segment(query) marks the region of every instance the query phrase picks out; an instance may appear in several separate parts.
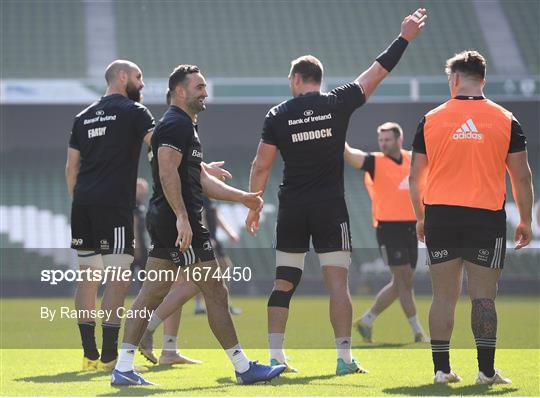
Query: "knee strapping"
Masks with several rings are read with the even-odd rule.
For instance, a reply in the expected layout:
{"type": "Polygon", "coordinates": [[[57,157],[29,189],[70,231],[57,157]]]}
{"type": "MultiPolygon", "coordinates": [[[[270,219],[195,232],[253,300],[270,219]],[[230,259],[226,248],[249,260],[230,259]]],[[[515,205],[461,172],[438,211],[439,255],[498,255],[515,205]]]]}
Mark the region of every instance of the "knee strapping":
{"type": "Polygon", "coordinates": [[[268,303],[268,307],[276,307],[289,308],[290,302],[293,295],[296,289],[300,282],[302,274],[302,270],[298,268],[292,267],[278,266],[276,269],[276,280],[284,280],[292,284],[292,288],[286,291],[282,290],[273,290],[269,298],[268,303]]]}

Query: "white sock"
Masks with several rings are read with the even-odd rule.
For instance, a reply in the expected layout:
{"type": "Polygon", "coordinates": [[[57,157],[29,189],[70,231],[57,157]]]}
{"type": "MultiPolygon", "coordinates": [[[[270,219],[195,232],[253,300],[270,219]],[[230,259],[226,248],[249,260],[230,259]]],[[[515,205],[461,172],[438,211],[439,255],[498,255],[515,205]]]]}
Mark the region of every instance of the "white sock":
{"type": "Polygon", "coordinates": [[[163,321],[157,316],[156,312],[154,312],[151,317],[148,324],[147,329],[149,332],[153,333],[157,328],[163,321]]]}
{"type": "Polygon", "coordinates": [[[176,353],[177,351],[177,336],[167,335],[163,334],[163,340],[162,353],[169,354],[176,353]]]}
{"type": "Polygon", "coordinates": [[[342,359],[345,363],[352,363],[352,353],[351,348],[352,344],[351,337],[339,337],[335,339],[335,340],[337,355],[337,357],[342,359]]]}
{"type": "Polygon", "coordinates": [[[230,360],[234,367],[236,372],[242,373],[246,372],[250,368],[249,360],[243,351],[239,343],[237,345],[229,349],[225,350],[230,360]]]}
{"type": "Polygon", "coordinates": [[[121,372],[134,371],[134,358],[137,347],[134,345],[126,343],[122,343],[119,352],[119,354],[115,369],[121,372]]]}
{"type": "Polygon", "coordinates": [[[423,329],[419,322],[417,315],[411,316],[413,317],[408,318],[408,322],[409,322],[414,334],[420,333],[424,333],[423,329]]]}
{"type": "Polygon", "coordinates": [[[367,324],[368,326],[372,326],[373,323],[377,316],[377,315],[371,312],[371,310],[368,310],[362,317],[361,319],[363,323],[367,324]]]}
{"type": "Polygon", "coordinates": [[[275,359],[280,363],[284,363],[286,360],[284,350],[283,348],[284,344],[284,333],[269,333],[268,335],[270,360],[275,359]]]}

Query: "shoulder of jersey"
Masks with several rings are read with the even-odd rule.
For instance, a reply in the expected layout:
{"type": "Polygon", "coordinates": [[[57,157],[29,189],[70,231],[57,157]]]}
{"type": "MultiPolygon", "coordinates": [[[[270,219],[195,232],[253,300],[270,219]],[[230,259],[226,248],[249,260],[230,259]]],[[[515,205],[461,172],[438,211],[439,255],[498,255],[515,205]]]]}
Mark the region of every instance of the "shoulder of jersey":
{"type": "Polygon", "coordinates": [[[96,106],[99,102],[99,100],[97,101],[95,101],[87,107],[85,108],[76,115],[76,118],[78,118],[85,114],[86,113],[91,109],[96,106]]]}
{"type": "Polygon", "coordinates": [[[494,102],[489,99],[487,99],[487,104],[495,108],[496,108],[500,111],[507,117],[511,119],[513,118],[513,113],[502,106],[494,102]]]}
{"type": "Polygon", "coordinates": [[[426,117],[437,113],[441,111],[446,109],[451,100],[449,100],[447,101],[426,113],[426,117]]]}
{"type": "Polygon", "coordinates": [[[290,99],[282,102],[276,105],[269,110],[266,116],[266,117],[277,116],[277,115],[285,112],[288,110],[287,105],[292,99],[290,99]]]}

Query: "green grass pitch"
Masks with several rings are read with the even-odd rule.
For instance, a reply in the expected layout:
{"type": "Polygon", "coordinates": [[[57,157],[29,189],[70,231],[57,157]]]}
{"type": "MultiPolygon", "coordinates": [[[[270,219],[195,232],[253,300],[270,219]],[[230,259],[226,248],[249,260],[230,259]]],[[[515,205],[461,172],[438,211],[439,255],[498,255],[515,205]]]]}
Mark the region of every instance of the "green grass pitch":
{"type": "MultiPolygon", "coordinates": [[[[353,355],[371,372],[366,375],[335,376],[335,354],[332,331],[329,323],[327,298],[321,297],[298,297],[293,300],[286,339],[287,354],[292,364],[300,370],[296,375],[286,374],[268,385],[242,386],[235,385],[234,372],[225,355],[217,346],[204,316],[192,316],[192,304],[186,305],[180,330],[179,343],[182,354],[205,361],[202,365],[166,366],[150,366],[145,376],[158,386],[114,388],[109,385],[110,375],[105,372],[84,373],[80,371],[82,351],[77,348],[79,339],[75,320],[50,321],[39,319],[39,308],[45,305],[52,308],[73,304],[71,299],[3,299],[1,305],[0,394],[14,396],[145,396],[149,395],[230,396],[300,396],[469,395],[540,396],[540,304],[537,298],[499,298],[497,302],[499,317],[498,348],[495,365],[514,381],[512,385],[487,387],[474,385],[476,373],[476,356],[469,324],[470,305],[464,297],[457,308],[451,355],[452,367],[464,378],[461,383],[449,386],[432,385],[431,355],[428,344],[412,344],[409,326],[397,303],[377,319],[374,330],[375,344],[367,345],[361,342],[357,333],[353,330],[353,355]]],[[[265,297],[237,298],[233,301],[245,311],[235,319],[240,339],[249,357],[267,363],[265,297]]],[[[422,323],[427,327],[427,312],[430,300],[425,297],[417,300],[422,323]]],[[[354,297],[355,317],[370,304],[370,299],[354,297]]],[[[138,354],[136,364],[148,363],[138,354]]],[[[161,330],[157,329],[156,343],[160,342],[161,330]]],[[[98,332],[98,347],[101,340],[98,332]]]]}

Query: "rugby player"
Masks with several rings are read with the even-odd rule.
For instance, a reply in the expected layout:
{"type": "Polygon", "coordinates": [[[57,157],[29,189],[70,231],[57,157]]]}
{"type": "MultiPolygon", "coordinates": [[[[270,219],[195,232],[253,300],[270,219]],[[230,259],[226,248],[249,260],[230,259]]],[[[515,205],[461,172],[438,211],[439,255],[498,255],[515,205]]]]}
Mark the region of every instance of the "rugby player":
{"type": "MultiPolygon", "coordinates": [[[[142,141],[149,145],[151,133],[154,127],[154,119],[146,107],[139,103],[144,85],[141,69],[131,61],[117,60],[109,64],[105,72],[107,87],[105,95],[77,115],[73,123],[67,156],[66,177],[68,191],[73,200],[71,214],[72,248],[77,250],[79,268],[84,269],[90,268],[102,270],[106,267],[120,267],[129,269],[133,259],[133,209],[135,205],[135,195],[138,163],[142,141]]],[[[79,317],[78,322],[84,354],[82,370],[113,369],[117,358],[117,341],[121,321],[116,314],[116,310],[123,305],[130,282],[110,280],[105,288],[101,308],[115,314],[102,322],[103,338],[101,357],[96,347],[95,334],[96,319],[79,317]]],[[[96,306],[97,291],[102,281],[89,278],[78,283],[75,298],[75,310],[94,310],[96,306]]]]}
{"type": "Polygon", "coordinates": [[[531,239],[533,194],[530,169],[528,163],[525,137],[518,122],[511,112],[486,98],[483,93],[486,74],[486,60],[479,52],[471,50],[462,52],[447,60],[446,68],[451,96],[450,100],[427,113],[420,123],[414,139],[410,178],[410,193],[417,219],[416,231],[419,239],[426,242],[432,283],[433,297],[429,319],[435,383],[453,383],[462,380],[450,367],[449,350],[454,321],[454,312],[461,290],[464,268],[467,274],[467,286],[472,305],[471,318],[472,331],[476,342],[478,366],[477,384],[507,384],[511,381],[494,368],[497,331],[497,315],[495,305],[498,281],[503,269],[506,249],[505,177],[507,169],[510,176],[514,197],[521,217],[515,231],[515,251],[527,246],[531,239]],[[429,168],[427,182],[421,199],[419,186],[423,173],[429,168]]]}
{"type": "Polygon", "coordinates": [[[392,280],[377,294],[375,302],[355,324],[365,342],[372,342],[372,325],[377,316],[398,299],[409,322],[415,342],[428,342],[417,316],[413,288],[413,275],[418,256],[418,244],[415,227],[416,219],[409,196],[408,174],[410,169],[411,151],[403,150],[403,130],[398,123],[387,122],[377,128],[379,152],[367,153],[345,144],[345,160],[352,166],[365,171],[364,182],[372,201],[373,225],[376,229],[376,237],[382,257],[392,272],[392,280]]]}
{"type": "MultiPolygon", "coordinates": [[[[344,200],[343,155],[349,118],[356,109],[363,105],[379,84],[398,63],[409,42],[415,38],[425,24],[427,17],[425,9],[418,9],[414,16],[408,15],[402,22],[400,35],[376,60],[373,64],[354,81],[326,93],[321,92],[323,69],[321,62],[312,55],[303,56],[292,61],[289,78],[293,98],[272,108],[266,116],[261,140],[251,169],[250,190],[256,192],[265,190],[275,156],[279,150],[284,161],[283,181],[280,188],[278,217],[276,229],[276,276],[273,290],[268,301],[268,331],[271,364],[286,364],[283,346],[290,301],[301,278],[306,253],[309,249],[311,238],[320,261],[326,286],[330,294],[330,317],[334,332],[338,358],[336,371],[337,375],[360,372],[365,372],[351,355],[352,306],[348,287],[348,269],[350,262],[351,241],[347,208],[344,200]]],[[[253,235],[259,227],[260,209],[249,211],[246,221],[247,230],[253,235]]],[[[288,371],[297,371],[288,365],[288,371]]]]}
{"type": "MultiPolygon", "coordinates": [[[[229,312],[228,291],[219,273],[219,269],[207,230],[202,224],[202,194],[216,199],[238,202],[253,210],[261,208],[263,203],[260,192],[249,193],[232,188],[208,173],[201,165],[203,155],[195,121],[198,114],[206,108],[205,101],[207,97],[206,82],[198,67],[193,65],[179,65],[169,76],[169,86],[171,105],[157,125],[152,140],[152,168],[154,184],[147,217],[147,223],[153,247],[149,254],[146,271],[174,270],[183,266],[186,278],[195,283],[204,295],[210,327],[229,358],[235,370],[237,381],[241,384],[250,384],[261,381],[269,381],[285,370],[285,365],[265,366],[249,360],[239,344],[234,325],[229,312]],[[206,277],[196,278],[193,272],[201,272],[206,277]]],[[[126,324],[120,355],[111,379],[112,386],[152,384],[133,371],[134,354],[149,320],[145,318],[130,318],[126,324]]],[[[131,308],[151,310],[157,308],[169,291],[174,280],[159,277],[157,280],[146,280],[131,308]]]]}

